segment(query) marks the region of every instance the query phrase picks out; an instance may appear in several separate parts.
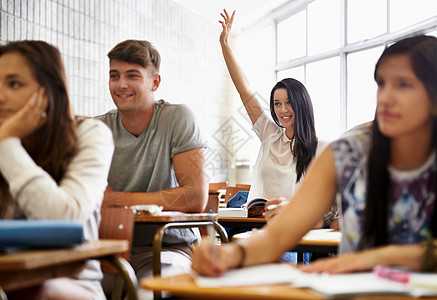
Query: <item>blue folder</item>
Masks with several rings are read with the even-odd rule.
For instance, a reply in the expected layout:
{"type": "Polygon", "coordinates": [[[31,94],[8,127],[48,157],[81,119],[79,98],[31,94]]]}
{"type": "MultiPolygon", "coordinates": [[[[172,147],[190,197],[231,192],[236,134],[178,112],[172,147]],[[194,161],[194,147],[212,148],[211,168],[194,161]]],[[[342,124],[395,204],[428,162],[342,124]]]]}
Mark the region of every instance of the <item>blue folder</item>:
{"type": "Polygon", "coordinates": [[[50,220],[0,220],[0,248],[14,247],[35,248],[59,248],[70,247],[84,242],[83,227],[81,224],[72,221],[50,220]]]}
{"type": "Polygon", "coordinates": [[[239,191],[230,199],[229,199],[226,206],[229,207],[241,207],[243,204],[247,202],[249,191],[239,191]]]}

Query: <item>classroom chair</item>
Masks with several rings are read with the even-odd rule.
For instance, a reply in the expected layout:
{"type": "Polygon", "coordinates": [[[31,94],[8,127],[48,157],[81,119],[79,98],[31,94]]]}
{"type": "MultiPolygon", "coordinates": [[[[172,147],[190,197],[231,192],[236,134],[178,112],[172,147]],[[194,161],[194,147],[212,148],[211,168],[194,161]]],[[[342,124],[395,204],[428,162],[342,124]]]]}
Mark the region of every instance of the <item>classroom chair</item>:
{"type": "Polygon", "coordinates": [[[217,205],[217,210],[220,206],[222,202],[224,206],[224,198],[227,186],[227,182],[225,181],[223,182],[217,182],[209,183],[208,204],[207,209],[205,209],[205,212],[209,212],[211,208],[213,208],[212,212],[216,213],[215,207],[215,203],[217,200],[218,207],[217,205]]]}
{"type": "Polygon", "coordinates": [[[235,186],[239,188],[244,189],[246,192],[246,188],[248,190],[250,190],[251,185],[249,184],[236,184],[235,186]]]}
{"type": "Polygon", "coordinates": [[[219,190],[225,190],[227,187],[227,182],[225,181],[223,182],[219,182],[209,183],[209,192],[219,192],[219,190]]]}
{"type": "MultiPolygon", "coordinates": [[[[214,213],[214,214],[218,213],[218,211],[220,203],[220,194],[221,196],[220,190],[226,189],[227,183],[228,182],[219,182],[215,183],[209,183],[209,188],[208,201],[206,206],[203,212],[206,213],[214,213]]],[[[206,228],[199,227],[199,230],[202,237],[207,236],[208,233],[206,228]]]]}
{"type": "Polygon", "coordinates": [[[233,187],[232,186],[228,186],[226,189],[225,199],[225,203],[226,203],[239,191],[249,191],[250,189],[250,185],[237,185],[233,187]]]}
{"type": "Polygon", "coordinates": [[[129,244],[129,250],[123,253],[120,253],[121,259],[117,262],[109,264],[102,260],[102,271],[106,274],[116,274],[112,291],[111,299],[122,299],[123,289],[124,286],[125,292],[129,297],[129,299],[137,300],[138,282],[135,273],[132,267],[129,263],[130,250],[133,236],[135,212],[130,208],[126,206],[120,207],[101,207],[101,222],[99,228],[99,239],[109,239],[126,240],[129,244]]]}

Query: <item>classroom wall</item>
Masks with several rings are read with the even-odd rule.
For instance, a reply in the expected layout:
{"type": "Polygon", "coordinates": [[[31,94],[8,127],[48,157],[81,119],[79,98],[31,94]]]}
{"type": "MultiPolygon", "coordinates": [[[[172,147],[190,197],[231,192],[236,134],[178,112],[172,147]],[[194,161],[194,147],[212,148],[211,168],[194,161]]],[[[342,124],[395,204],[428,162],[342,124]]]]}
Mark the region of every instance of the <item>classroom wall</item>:
{"type": "Polygon", "coordinates": [[[114,108],[107,86],[108,78],[108,62],[106,54],[117,43],[126,39],[146,39],[153,43],[160,52],[162,59],[161,73],[162,83],[156,95],[157,100],[161,98],[173,103],[185,103],[193,110],[203,132],[208,148],[206,152],[207,175],[210,182],[227,180],[227,169],[232,154],[229,150],[229,142],[226,138],[230,132],[228,128],[230,108],[227,100],[229,83],[218,43],[218,35],[221,29],[220,24],[211,22],[182,7],[170,0],[28,0],[0,0],[0,42],[25,39],[40,39],[53,44],[60,49],[65,63],[73,106],[76,114],[88,116],[98,115],[114,108]]]}

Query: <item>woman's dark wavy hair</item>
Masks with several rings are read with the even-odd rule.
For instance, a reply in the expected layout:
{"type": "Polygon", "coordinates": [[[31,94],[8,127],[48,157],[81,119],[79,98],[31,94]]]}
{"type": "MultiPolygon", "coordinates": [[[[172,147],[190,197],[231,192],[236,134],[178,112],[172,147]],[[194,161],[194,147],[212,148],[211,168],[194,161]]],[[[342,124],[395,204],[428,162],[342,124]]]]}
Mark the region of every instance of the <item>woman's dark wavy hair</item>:
{"type": "MultiPolygon", "coordinates": [[[[383,245],[387,243],[388,233],[388,204],[390,177],[388,171],[388,166],[390,154],[390,139],[382,134],[379,130],[377,119],[375,117],[373,124],[372,144],[368,164],[368,178],[366,204],[362,237],[359,243],[359,248],[362,249],[369,247],[383,245]]],[[[385,59],[397,55],[409,55],[412,67],[415,74],[424,85],[429,97],[432,101],[433,107],[437,107],[437,38],[430,36],[420,35],[403,39],[396,43],[385,49],[378,61],[375,68],[374,76],[376,81],[378,69],[385,59]]],[[[435,204],[431,219],[430,227],[433,236],[437,238],[437,205],[435,204]]],[[[432,133],[432,146],[437,152],[437,116],[433,114],[432,133]]]]}
{"type": "Polygon", "coordinates": [[[291,78],[287,78],[278,82],[272,89],[270,97],[270,111],[273,119],[278,126],[283,127],[277,117],[274,108],[274,92],[278,89],[282,88],[286,89],[288,98],[294,113],[295,120],[294,125],[294,146],[290,143],[290,149],[297,160],[296,169],[297,177],[296,182],[299,182],[315,154],[317,149],[318,141],[315,130],[314,116],[312,102],[308,92],[304,85],[297,80],[291,78]]]}
{"type": "MultiPolygon", "coordinates": [[[[35,162],[52,176],[56,182],[59,182],[66,170],[69,163],[76,152],[77,136],[74,117],[71,111],[66,78],[62,58],[57,48],[43,41],[37,41],[27,40],[10,42],[0,47],[0,56],[9,53],[19,53],[25,58],[37,82],[45,89],[45,93],[48,99],[47,118],[47,122],[40,128],[31,135],[22,140],[23,146],[35,162]]],[[[8,185],[0,173],[0,203],[7,198],[8,192],[8,185]]]]}

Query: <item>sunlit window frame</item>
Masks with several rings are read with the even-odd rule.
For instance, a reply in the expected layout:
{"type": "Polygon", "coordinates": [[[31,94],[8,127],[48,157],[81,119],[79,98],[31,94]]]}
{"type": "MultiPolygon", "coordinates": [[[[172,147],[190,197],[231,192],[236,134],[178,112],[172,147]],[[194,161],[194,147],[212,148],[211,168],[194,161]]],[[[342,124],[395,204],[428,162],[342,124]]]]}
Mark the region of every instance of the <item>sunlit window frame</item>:
{"type": "MultiPolygon", "coordinates": [[[[347,128],[347,58],[348,54],[367,50],[373,48],[382,46],[384,47],[406,36],[412,35],[433,33],[437,33],[437,16],[431,18],[394,32],[390,32],[390,9],[387,9],[387,32],[376,37],[352,43],[347,43],[347,0],[340,0],[341,14],[342,21],[341,24],[341,47],[338,49],[311,56],[307,55],[302,57],[284,62],[277,62],[274,68],[277,77],[278,72],[298,67],[303,67],[304,71],[304,76],[306,79],[306,66],[308,64],[335,57],[340,58],[340,116],[340,129],[343,133],[347,128]]],[[[298,0],[296,1],[290,1],[290,4],[280,8],[274,14],[274,18],[276,25],[276,48],[278,44],[278,24],[282,21],[304,10],[306,11],[308,23],[308,6],[311,2],[318,1],[327,1],[325,0],[316,0],[310,1],[298,0]]],[[[386,0],[388,8],[390,0],[386,0]]],[[[306,28],[307,40],[308,42],[308,32],[306,28]]],[[[306,53],[308,53],[308,47],[306,47],[306,53]]]]}

